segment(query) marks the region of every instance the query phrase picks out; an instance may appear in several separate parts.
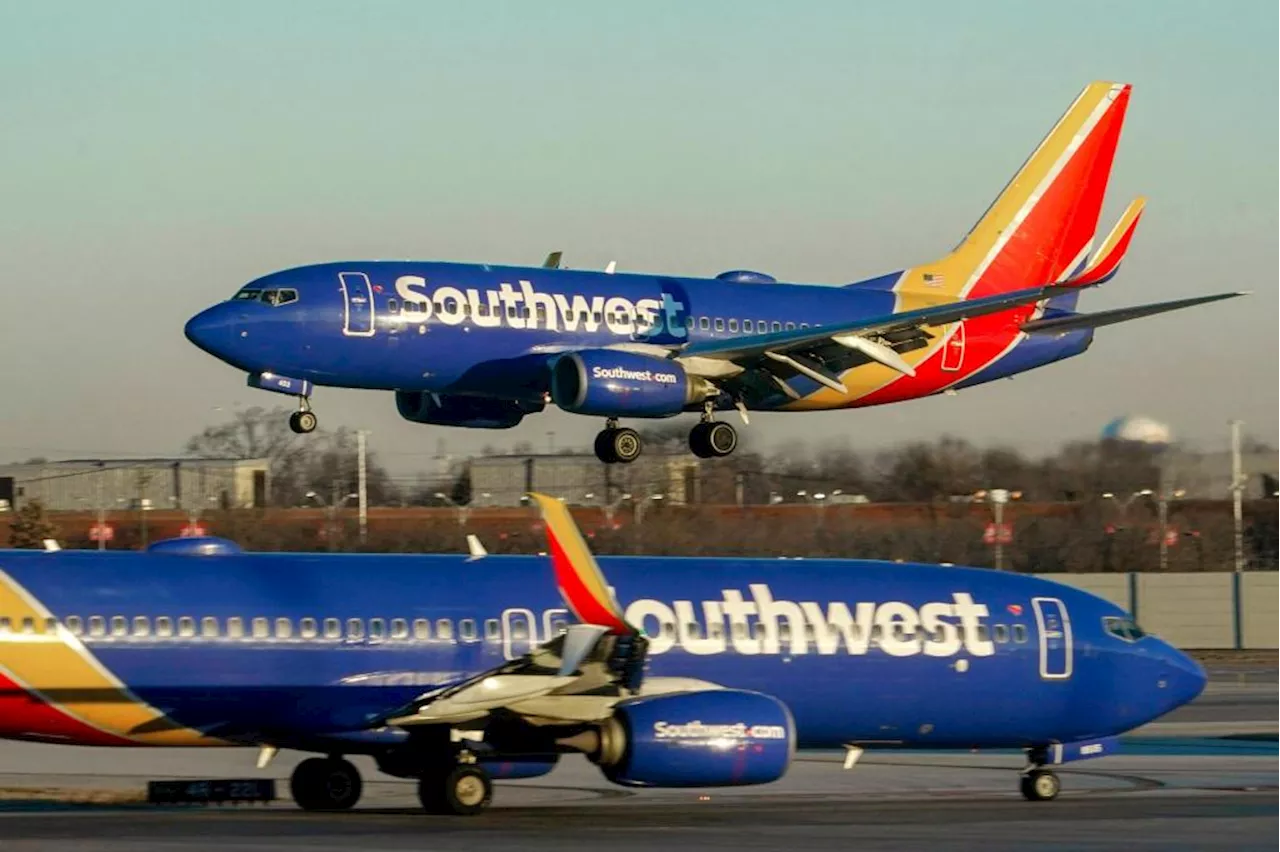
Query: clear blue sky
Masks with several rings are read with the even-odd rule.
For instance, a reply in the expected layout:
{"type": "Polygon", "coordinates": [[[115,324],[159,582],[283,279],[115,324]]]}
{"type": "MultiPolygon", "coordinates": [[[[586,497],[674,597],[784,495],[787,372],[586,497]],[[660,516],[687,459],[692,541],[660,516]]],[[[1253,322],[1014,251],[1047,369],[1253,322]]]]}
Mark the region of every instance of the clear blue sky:
{"type": "MultiPolygon", "coordinates": [[[[862,411],[756,418],[748,431],[756,443],[847,438],[863,448],[948,432],[1035,449],[1094,434],[1117,413],[1148,413],[1198,444],[1220,444],[1228,417],[1243,417],[1251,432],[1274,441],[1277,429],[1277,8],[1275,2],[649,3],[19,2],[0,1],[0,263],[6,286],[0,321],[0,457],[170,451],[233,406],[288,401],[243,387],[243,377],[188,345],[180,333],[185,318],[267,270],[326,259],[392,257],[538,263],[548,250],[565,249],[568,264],[699,274],[749,266],[791,281],[845,282],[933,258],[955,243],[1087,81],[1106,77],[1136,85],[1104,215],[1113,219],[1135,194],[1151,200],[1122,275],[1083,302],[1092,309],[1230,289],[1254,289],[1253,298],[1101,331],[1087,356],[957,396],[862,411]]],[[[519,439],[586,445],[598,422],[557,413],[532,419],[513,434],[446,432],[398,421],[390,395],[321,389],[315,400],[323,424],[368,427],[388,461],[432,451],[443,434],[453,452],[519,439]]]]}

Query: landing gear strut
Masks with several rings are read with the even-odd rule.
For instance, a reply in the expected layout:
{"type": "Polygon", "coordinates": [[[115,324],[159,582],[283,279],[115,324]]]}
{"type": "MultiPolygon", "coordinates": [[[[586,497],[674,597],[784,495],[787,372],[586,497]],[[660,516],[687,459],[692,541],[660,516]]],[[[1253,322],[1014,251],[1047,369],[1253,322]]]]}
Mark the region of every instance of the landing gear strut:
{"type": "Polygon", "coordinates": [[[605,429],[598,433],[594,443],[595,455],[603,462],[608,464],[619,463],[629,464],[637,459],[642,451],[642,444],[639,434],[633,429],[618,426],[617,418],[609,418],[605,429]]]}
{"type": "Polygon", "coordinates": [[[337,811],[351,809],[361,797],[362,783],[359,771],[348,761],[337,756],[325,758],[309,758],[298,765],[292,774],[290,788],[293,799],[300,808],[310,811],[337,811]]]}
{"type": "Polygon", "coordinates": [[[419,799],[425,811],[433,814],[476,815],[486,810],[492,801],[493,787],[491,778],[484,768],[475,764],[460,763],[438,766],[427,770],[419,779],[418,788],[419,799]]]}
{"type": "Polygon", "coordinates": [[[1022,773],[1020,781],[1020,790],[1025,799],[1032,801],[1050,801],[1057,797],[1061,788],[1060,778],[1050,770],[1039,768],[1035,768],[1022,773]]]}
{"type": "Polygon", "coordinates": [[[292,431],[298,434],[307,434],[313,432],[317,427],[318,419],[312,411],[307,397],[303,396],[299,398],[299,410],[290,415],[288,423],[292,431]]]}
{"type": "Polygon", "coordinates": [[[708,401],[705,405],[701,422],[692,429],[689,436],[689,445],[692,452],[700,458],[722,457],[731,454],[736,448],[738,441],[737,431],[732,425],[726,422],[714,420],[714,409],[712,401],[708,401]]]}

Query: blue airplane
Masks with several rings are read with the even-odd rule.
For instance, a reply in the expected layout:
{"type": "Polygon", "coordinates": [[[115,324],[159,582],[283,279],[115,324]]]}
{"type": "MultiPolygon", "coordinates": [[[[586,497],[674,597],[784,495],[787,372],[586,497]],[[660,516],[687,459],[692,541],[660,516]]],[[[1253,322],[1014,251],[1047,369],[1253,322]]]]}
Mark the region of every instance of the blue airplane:
{"type": "Polygon", "coordinates": [[[344,755],[371,755],[384,774],[417,780],[421,803],[431,813],[474,814],[488,807],[494,778],[531,777],[549,772],[562,754],[586,754],[610,781],[634,787],[709,787],[767,783],[783,776],[797,748],[846,748],[851,766],[866,748],[1020,748],[1028,755],[1020,790],[1030,800],[1053,799],[1061,787],[1052,765],[1110,754],[1118,736],[1197,697],[1206,681],[1197,663],[1139,627],[1124,610],[1091,594],[1034,577],[975,569],[853,560],[610,558],[607,582],[565,506],[555,499],[533,494],[547,526],[548,557],[249,554],[219,539],[164,540],[143,553],[0,551],[0,737],[101,746],[258,746],[262,767],[283,747],[321,754],[300,763],[291,778],[292,797],[305,810],[353,808],[361,795],[361,776],[344,755]]]}
{"type": "Polygon", "coordinates": [[[940,260],[842,287],[784,284],[762,273],[737,269],[708,280],[663,275],[565,270],[554,252],[543,268],[405,261],[350,261],[299,267],[264,276],[188,321],[185,334],[197,346],[247,374],[251,386],[298,397],[289,425],[300,434],[317,428],[309,397],[317,385],[394,391],[398,414],[414,423],[471,428],[511,428],[551,403],[566,411],[605,419],[594,450],[604,463],[633,462],[643,451],[640,436],[619,418],[659,418],[701,411],[688,443],[699,457],[728,456],[739,443],[735,427],[715,414],[736,408],[745,424],[751,411],[811,411],[885,404],[943,393],[1013,375],[1085,352],[1096,327],[1240,295],[1227,293],[1088,314],[1074,311],[1080,289],[1100,285],[1116,274],[1143,209],[1142,198],[1132,203],[1095,253],[1090,253],[1130,92],[1127,84],[1100,82],[1088,86],[956,249],[940,260]]]}

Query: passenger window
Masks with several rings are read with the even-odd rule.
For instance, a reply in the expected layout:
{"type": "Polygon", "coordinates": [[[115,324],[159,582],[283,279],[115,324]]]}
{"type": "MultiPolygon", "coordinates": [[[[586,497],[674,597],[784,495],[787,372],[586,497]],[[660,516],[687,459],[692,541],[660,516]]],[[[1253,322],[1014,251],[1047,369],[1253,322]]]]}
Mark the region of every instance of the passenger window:
{"type": "Polygon", "coordinates": [[[1008,642],[1009,636],[1008,626],[1002,624],[994,625],[993,632],[994,642],[1003,644],[1008,642]]]}
{"type": "Polygon", "coordinates": [[[252,638],[263,639],[269,638],[270,635],[268,619],[264,617],[256,617],[252,619],[252,638]]]}
{"type": "Polygon", "coordinates": [[[389,298],[387,304],[388,312],[393,314],[398,312],[399,308],[398,301],[394,298],[389,298]]]}
{"type": "Polygon", "coordinates": [[[704,316],[699,318],[699,328],[705,331],[710,329],[710,319],[704,316]]]}
{"type": "Polygon", "coordinates": [[[735,622],[732,626],[732,634],[733,638],[738,639],[745,638],[747,634],[746,627],[742,622],[735,622]]]}
{"type": "Polygon", "coordinates": [[[977,637],[979,641],[986,642],[990,640],[990,631],[988,626],[984,624],[978,624],[976,630],[977,637]]]}
{"type": "Polygon", "coordinates": [[[369,625],[369,640],[375,642],[381,642],[385,637],[385,621],[380,618],[375,618],[370,620],[369,625]]]}
{"type": "Polygon", "coordinates": [[[459,636],[462,641],[469,642],[475,641],[477,636],[475,619],[467,618],[459,621],[459,636]]]}
{"type": "MultiPolygon", "coordinates": [[[[66,627],[71,634],[75,636],[82,636],[83,628],[82,619],[78,616],[68,616],[65,620],[66,627]]],[[[0,620],[0,630],[4,630],[8,628],[8,618],[0,620]]]]}
{"type": "Polygon", "coordinates": [[[782,330],[781,322],[777,321],[773,321],[771,325],[772,332],[778,332],[782,330]]]}
{"type": "Polygon", "coordinates": [[[487,619],[485,622],[485,636],[488,641],[497,641],[500,637],[500,625],[498,619],[487,619]]]}
{"type": "Polygon", "coordinates": [[[453,637],[453,629],[451,620],[447,619],[438,619],[436,626],[436,632],[439,639],[448,641],[452,641],[453,637]]]}
{"type": "Polygon", "coordinates": [[[282,617],[275,620],[275,636],[279,639],[287,639],[291,638],[293,632],[291,619],[282,617]]]}
{"type": "Polygon", "coordinates": [[[111,618],[111,635],[115,638],[121,638],[128,635],[128,624],[127,619],[123,616],[115,616],[111,618]]]}
{"type": "Polygon", "coordinates": [[[752,639],[761,640],[765,638],[765,629],[763,623],[759,622],[755,622],[752,626],[752,639]]]}
{"type": "Polygon", "coordinates": [[[58,626],[57,619],[53,617],[47,617],[44,621],[44,632],[51,635],[57,635],[58,626]]]}
{"type": "Polygon", "coordinates": [[[336,618],[326,618],[324,621],[324,637],[329,640],[336,640],[341,638],[342,633],[340,620],[336,618]]]}
{"type": "Polygon", "coordinates": [[[428,619],[419,618],[414,620],[413,625],[414,638],[419,641],[425,641],[430,639],[431,632],[430,629],[430,623],[428,619]]]}
{"type": "Polygon", "coordinates": [[[787,322],[785,325],[785,329],[789,331],[791,330],[795,330],[796,326],[795,322],[787,322]]]}
{"type": "Polygon", "coordinates": [[[731,332],[738,332],[738,319],[729,319],[728,324],[728,330],[731,332]]]}
{"type": "Polygon", "coordinates": [[[173,636],[173,623],[170,617],[162,616],[155,619],[156,635],[163,638],[168,638],[173,636]]]}
{"type": "Polygon", "coordinates": [[[675,630],[674,625],[664,622],[661,627],[660,634],[664,639],[675,640],[675,630]]]}
{"type": "Polygon", "coordinates": [[[799,324],[800,329],[808,329],[809,326],[808,323],[803,323],[803,322],[799,324]]]}
{"type": "Polygon", "coordinates": [[[178,633],[181,638],[193,638],[196,634],[196,627],[194,618],[187,616],[179,617],[178,624],[178,633]]]}
{"type": "Polygon", "coordinates": [[[1021,624],[1015,624],[1012,629],[1013,640],[1017,643],[1025,643],[1027,640],[1027,629],[1025,625],[1021,624]]]}
{"type": "Polygon", "coordinates": [[[220,634],[218,618],[207,616],[202,618],[201,627],[202,636],[206,639],[217,639],[220,634]]]}
{"type": "Polygon", "coordinates": [[[594,312],[592,316],[595,323],[599,324],[602,320],[602,314],[599,312],[594,312]]]}
{"type": "Polygon", "coordinates": [[[789,623],[784,623],[778,626],[778,635],[780,640],[789,642],[791,639],[791,629],[789,623]]]}
{"type": "Polygon", "coordinates": [[[359,641],[363,639],[364,635],[364,629],[363,620],[356,618],[352,618],[347,620],[347,637],[348,641],[359,641]]]}
{"type": "Polygon", "coordinates": [[[244,638],[245,633],[243,619],[240,617],[229,617],[227,620],[227,632],[228,638],[235,639],[239,639],[244,638]]]}
{"type": "Polygon", "coordinates": [[[300,620],[300,637],[305,640],[315,639],[318,634],[316,618],[307,617],[300,620]]]}
{"type": "Polygon", "coordinates": [[[99,638],[105,635],[105,621],[103,617],[94,615],[89,618],[89,632],[91,637],[99,638]]]}
{"type": "Polygon", "coordinates": [[[396,618],[391,620],[391,638],[394,640],[405,640],[409,638],[409,630],[407,621],[402,618],[396,618]]]}
{"type": "Polygon", "coordinates": [[[749,319],[744,319],[742,325],[743,330],[745,333],[749,333],[753,332],[753,322],[749,319]]]}
{"type": "Polygon", "coordinates": [[[133,620],[133,636],[140,638],[150,636],[150,628],[149,619],[145,616],[136,616],[133,620]]]}
{"type": "Polygon", "coordinates": [[[695,319],[692,315],[688,315],[685,319],[685,325],[688,330],[694,328],[695,323],[695,319]]]}
{"type": "Polygon", "coordinates": [[[723,318],[715,318],[714,323],[715,331],[719,332],[723,332],[725,327],[723,318]]]}

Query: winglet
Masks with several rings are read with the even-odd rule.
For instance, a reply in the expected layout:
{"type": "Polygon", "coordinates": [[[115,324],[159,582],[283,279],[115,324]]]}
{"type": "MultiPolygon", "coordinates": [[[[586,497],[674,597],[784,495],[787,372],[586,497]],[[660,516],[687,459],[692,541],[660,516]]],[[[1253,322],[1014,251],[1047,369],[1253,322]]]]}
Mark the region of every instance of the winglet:
{"type": "Polygon", "coordinates": [[[559,269],[561,265],[563,251],[554,251],[549,253],[543,263],[543,268],[559,269]]]}
{"type": "Polygon", "coordinates": [[[557,585],[565,603],[581,622],[606,628],[610,633],[619,635],[637,632],[627,622],[600,569],[566,506],[555,498],[537,493],[530,493],[530,498],[537,503],[544,521],[548,542],[548,551],[553,564],[557,585]]]}
{"type": "Polygon", "coordinates": [[[1130,204],[1085,268],[1078,274],[1065,282],[1065,286],[1078,287],[1092,287],[1103,283],[1114,277],[1125,255],[1145,206],[1145,198],[1139,197],[1130,204]]]}

